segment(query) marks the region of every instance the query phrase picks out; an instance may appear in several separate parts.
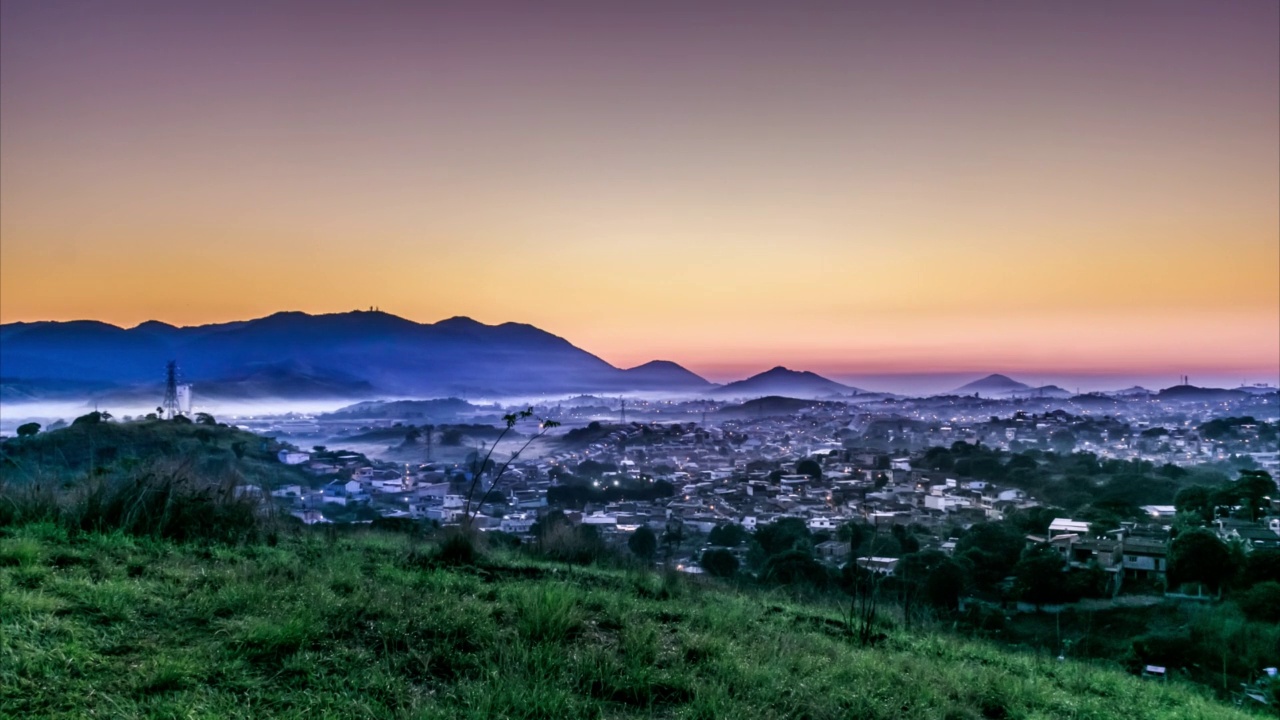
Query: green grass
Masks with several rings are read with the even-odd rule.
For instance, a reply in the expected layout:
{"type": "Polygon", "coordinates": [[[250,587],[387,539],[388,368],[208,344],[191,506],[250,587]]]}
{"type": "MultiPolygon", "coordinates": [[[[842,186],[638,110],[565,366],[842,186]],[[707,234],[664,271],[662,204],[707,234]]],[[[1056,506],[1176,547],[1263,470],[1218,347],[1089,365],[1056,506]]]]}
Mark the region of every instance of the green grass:
{"type": "Polygon", "coordinates": [[[874,648],[860,648],[842,633],[835,608],[635,571],[555,565],[512,554],[492,554],[479,566],[437,566],[421,560],[431,553],[404,536],[367,532],[332,536],[304,531],[283,535],[277,545],[228,546],[187,544],[115,534],[68,534],[53,524],[33,524],[0,531],[0,717],[237,718],[882,718],[971,720],[980,718],[1071,719],[1222,718],[1249,717],[1186,683],[1145,683],[1118,670],[1001,649],[993,645],[885,627],[889,638],[874,648]]]}

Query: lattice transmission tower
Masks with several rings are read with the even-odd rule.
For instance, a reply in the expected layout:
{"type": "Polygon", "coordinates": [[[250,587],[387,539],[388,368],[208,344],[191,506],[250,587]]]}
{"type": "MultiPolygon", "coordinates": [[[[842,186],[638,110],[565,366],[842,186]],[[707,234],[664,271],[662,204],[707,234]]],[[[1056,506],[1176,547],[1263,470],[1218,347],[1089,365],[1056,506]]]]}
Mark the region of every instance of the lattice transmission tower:
{"type": "Polygon", "coordinates": [[[167,363],[166,370],[166,388],[163,406],[165,412],[171,420],[179,413],[179,405],[177,389],[177,362],[172,360],[167,363]]]}

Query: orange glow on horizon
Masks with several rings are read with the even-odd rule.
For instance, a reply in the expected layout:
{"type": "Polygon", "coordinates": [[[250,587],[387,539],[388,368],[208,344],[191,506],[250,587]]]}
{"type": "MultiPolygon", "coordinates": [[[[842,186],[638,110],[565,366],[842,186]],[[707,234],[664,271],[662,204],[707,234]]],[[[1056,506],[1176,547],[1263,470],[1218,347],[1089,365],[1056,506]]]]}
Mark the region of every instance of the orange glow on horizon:
{"type": "Polygon", "coordinates": [[[584,10],[571,18],[510,8],[510,23],[429,7],[299,18],[268,7],[49,10],[37,4],[5,3],[0,28],[0,322],[91,318],[128,326],[150,319],[190,325],[258,317],[282,310],[333,312],[374,306],[424,323],[462,314],[487,323],[529,322],[625,368],[661,357],[718,378],[782,365],[832,374],[950,371],[1195,372],[1201,368],[1280,380],[1280,44],[1275,3],[1152,14],[1127,5],[1065,13],[973,5],[946,22],[895,9],[823,12],[805,21],[745,2],[737,23],[667,11],[584,10]]]}

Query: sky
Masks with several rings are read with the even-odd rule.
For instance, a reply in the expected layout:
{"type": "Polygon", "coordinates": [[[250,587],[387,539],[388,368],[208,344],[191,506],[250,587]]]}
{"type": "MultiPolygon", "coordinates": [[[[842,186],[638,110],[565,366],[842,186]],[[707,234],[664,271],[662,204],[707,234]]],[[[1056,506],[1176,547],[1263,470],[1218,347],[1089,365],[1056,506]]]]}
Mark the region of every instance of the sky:
{"type": "Polygon", "coordinates": [[[152,318],[183,325],[265,316],[277,311],[337,312],[371,306],[425,323],[462,314],[487,323],[532,322],[622,367],[667,358],[719,380],[784,364],[834,375],[1000,371],[1033,375],[1198,376],[1276,382],[1280,373],[1280,4],[1270,0],[1194,2],[649,2],[625,3],[177,2],[9,0],[0,5],[0,322],[95,318],[127,327],[152,318]]]}

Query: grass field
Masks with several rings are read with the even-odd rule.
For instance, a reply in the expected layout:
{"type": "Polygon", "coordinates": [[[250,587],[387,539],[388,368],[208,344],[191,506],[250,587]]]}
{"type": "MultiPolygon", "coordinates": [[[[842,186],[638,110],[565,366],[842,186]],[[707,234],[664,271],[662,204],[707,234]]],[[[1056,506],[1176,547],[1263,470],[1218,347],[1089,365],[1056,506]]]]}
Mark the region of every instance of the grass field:
{"type": "Polygon", "coordinates": [[[390,533],[286,531],[273,543],[236,546],[185,544],[113,534],[83,533],[72,537],[52,524],[29,524],[0,530],[0,716],[10,718],[83,717],[140,718],[918,718],[1169,719],[1255,717],[1220,703],[1189,684],[1145,682],[1116,670],[1018,653],[982,643],[885,627],[886,638],[874,647],[862,648],[846,635],[837,608],[650,572],[556,565],[513,553],[490,552],[478,565],[443,567],[430,544],[390,533]]]}

